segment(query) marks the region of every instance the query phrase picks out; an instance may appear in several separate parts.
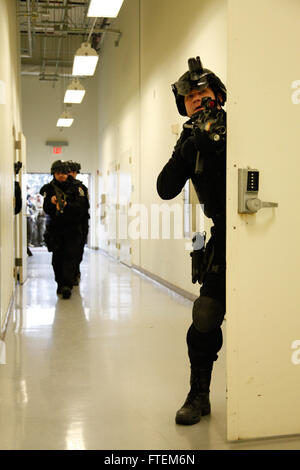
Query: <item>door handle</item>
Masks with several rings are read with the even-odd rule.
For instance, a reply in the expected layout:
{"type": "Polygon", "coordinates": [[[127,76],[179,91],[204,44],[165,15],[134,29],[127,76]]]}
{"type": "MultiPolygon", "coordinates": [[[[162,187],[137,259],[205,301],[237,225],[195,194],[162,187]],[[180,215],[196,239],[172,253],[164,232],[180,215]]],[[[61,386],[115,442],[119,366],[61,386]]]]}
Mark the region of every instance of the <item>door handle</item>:
{"type": "Polygon", "coordinates": [[[247,210],[248,208],[251,213],[254,213],[261,209],[262,208],[267,208],[278,207],[278,203],[270,202],[264,202],[257,198],[251,198],[246,201],[246,204],[247,210]]]}
{"type": "Polygon", "coordinates": [[[243,214],[252,214],[263,208],[267,208],[278,207],[278,203],[272,202],[265,202],[261,201],[258,197],[259,185],[259,171],[256,169],[252,169],[249,167],[246,169],[238,169],[238,213],[243,214]]]}

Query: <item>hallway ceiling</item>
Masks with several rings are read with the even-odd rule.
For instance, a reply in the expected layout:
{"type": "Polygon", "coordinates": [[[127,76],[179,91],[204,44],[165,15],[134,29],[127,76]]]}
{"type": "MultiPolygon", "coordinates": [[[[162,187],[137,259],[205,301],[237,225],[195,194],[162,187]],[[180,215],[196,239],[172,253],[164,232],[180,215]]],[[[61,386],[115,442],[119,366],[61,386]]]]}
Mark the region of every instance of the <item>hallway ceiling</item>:
{"type": "Polygon", "coordinates": [[[71,76],[74,54],[83,42],[89,40],[98,53],[100,46],[106,32],[112,32],[117,33],[116,46],[121,34],[117,30],[109,29],[111,18],[87,18],[87,12],[90,0],[17,0],[17,12],[20,35],[21,61],[21,75],[35,75],[41,80],[57,81],[62,76],[71,76]]]}

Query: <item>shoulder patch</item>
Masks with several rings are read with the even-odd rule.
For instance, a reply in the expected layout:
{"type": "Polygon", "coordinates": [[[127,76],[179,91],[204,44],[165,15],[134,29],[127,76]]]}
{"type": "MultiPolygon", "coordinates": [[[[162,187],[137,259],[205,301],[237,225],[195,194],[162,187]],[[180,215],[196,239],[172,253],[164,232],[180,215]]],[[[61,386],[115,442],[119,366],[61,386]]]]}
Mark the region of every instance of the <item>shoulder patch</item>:
{"type": "Polygon", "coordinates": [[[83,190],[81,186],[78,187],[79,193],[80,196],[84,196],[85,195],[83,190]]]}

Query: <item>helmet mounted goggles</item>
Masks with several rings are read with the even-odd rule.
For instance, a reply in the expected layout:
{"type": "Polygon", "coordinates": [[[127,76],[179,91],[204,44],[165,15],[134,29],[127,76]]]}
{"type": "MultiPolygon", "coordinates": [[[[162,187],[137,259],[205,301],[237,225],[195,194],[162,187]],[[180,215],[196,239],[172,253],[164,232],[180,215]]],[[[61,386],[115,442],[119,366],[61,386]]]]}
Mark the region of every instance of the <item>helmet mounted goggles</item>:
{"type": "Polygon", "coordinates": [[[71,161],[68,161],[69,171],[80,173],[81,167],[80,163],[75,162],[71,161]]]}
{"type": "Polygon", "coordinates": [[[55,173],[59,173],[68,174],[70,170],[69,169],[68,163],[61,160],[58,160],[53,163],[51,167],[51,174],[54,175],[55,173]]]}
{"type": "Polygon", "coordinates": [[[224,105],[226,98],[226,88],[218,77],[211,71],[202,67],[202,65],[199,55],[195,58],[190,58],[188,61],[189,70],[182,75],[177,82],[172,85],[172,90],[175,96],[177,107],[180,114],[184,116],[187,115],[185,106],[184,97],[189,94],[193,90],[197,90],[201,91],[209,87],[212,89],[217,99],[220,94],[222,98],[221,105],[224,105]]]}

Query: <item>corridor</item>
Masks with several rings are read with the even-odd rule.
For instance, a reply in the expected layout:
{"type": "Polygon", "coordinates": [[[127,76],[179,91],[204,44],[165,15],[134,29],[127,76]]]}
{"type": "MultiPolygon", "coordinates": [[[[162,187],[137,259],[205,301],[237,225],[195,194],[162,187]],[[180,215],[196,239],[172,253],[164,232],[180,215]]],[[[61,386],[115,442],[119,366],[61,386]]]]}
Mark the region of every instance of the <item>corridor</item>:
{"type": "Polygon", "coordinates": [[[1,412],[0,417],[0,449],[205,449],[226,447],[225,361],[223,351],[216,366],[212,386],[213,415],[202,419],[200,424],[189,428],[177,426],[174,419],[176,410],[182,405],[188,390],[189,370],[185,339],[191,316],[191,302],[95,250],[86,250],[81,269],[82,277],[79,287],[75,287],[70,301],[57,297],[49,253],[42,249],[33,249],[33,256],[28,259],[28,281],[18,290],[6,337],[6,365],[0,365],[1,412]]]}
{"type": "Polygon", "coordinates": [[[18,287],[13,310],[6,335],[6,364],[0,365],[1,410],[0,417],[0,449],[99,450],[145,450],[258,449],[299,449],[299,438],[277,439],[231,443],[226,440],[225,348],[223,348],[215,365],[211,388],[212,415],[203,417],[200,423],[190,427],[176,426],[174,418],[176,410],[182,405],[188,390],[189,375],[185,336],[190,320],[192,303],[184,298],[98,251],[86,249],[81,269],[82,277],[79,287],[75,287],[70,301],[57,298],[49,252],[43,249],[33,249],[33,256],[28,259],[28,280],[22,288],[18,287]]]}
{"type": "MultiPolygon", "coordinates": [[[[290,201],[298,200],[300,164],[298,154],[300,87],[298,57],[300,2],[244,0],[118,0],[118,11],[95,10],[93,5],[111,7],[112,0],[0,0],[0,36],[3,49],[0,58],[0,139],[2,146],[0,170],[0,450],[26,449],[81,450],[181,450],[300,449],[300,328],[299,251],[300,218],[290,201]],[[188,396],[190,372],[185,336],[192,320],[192,300],[200,291],[192,275],[203,268],[202,258],[207,261],[207,297],[219,299],[226,274],[226,319],[222,325],[224,344],[214,365],[211,386],[212,414],[191,427],[175,425],[175,414],[188,396]],[[43,247],[43,232],[48,224],[46,205],[54,218],[54,196],[65,201],[57,207],[55,221],[74,236],[74,248],[68,235],[63,250],[71,248],[74,269],[77,248],[89,230],[80,283],[67,301],[57,296],[50,255],[43,247]],[[67,181],[59,195],[45,191],[46,185],[59,174],[67,181]],[[210,249],[190,255],[194,237],[196,248],[202,248],[204,231],[210,249]],[[282,245],[282,231],[294,223],[284,250],[278,250],[282,245]],[[71,171],[87,187],[77,186],[66,175],[71,171]],[[256,65],[250,74],[249,63],[256,65]],[[78,69],[78,62],[88,62],[78,69]]],[[[200,307],[196,328],[202,331],[205,318],[212,324],[203,330],[216,339],[216,311],[200,307]]],[[[69,265],[57,278],[67,297],[76,274],[69,265]]],[[[195,350],[199,343],[195,333],[195,350]]]]}

